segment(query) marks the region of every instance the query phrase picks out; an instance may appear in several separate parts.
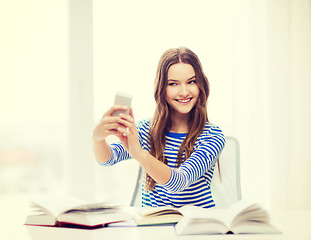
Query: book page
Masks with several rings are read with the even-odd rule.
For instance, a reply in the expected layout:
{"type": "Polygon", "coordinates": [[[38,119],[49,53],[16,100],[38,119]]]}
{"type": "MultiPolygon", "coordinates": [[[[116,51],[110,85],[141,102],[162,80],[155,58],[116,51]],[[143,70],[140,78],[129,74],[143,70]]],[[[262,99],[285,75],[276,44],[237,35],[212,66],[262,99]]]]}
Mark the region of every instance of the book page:
{"type": "Polygon", "coordinates": [[[205,220],[205,221],[209,219],[212,221],[217,222],[221,222],[227,227],[229,227],[231,223],[230,219],[227,216],[227,209],[213,208],[206,209],[204,208],[193,206],[187,206],[187,205],[180,208],[180,212],[186,217],[193,219],[200,220],[205,220]]]}
{"type": "Polygon", "coordinates": [[[176,234],[181,235],[187,235],[208,234],[224,234],[229,230],[222,223],[222,222],[209,221],[209,219],[198,219],[182,218],[175,226],[175,228],[176,234]]]}
{"type": "Polygon", "coordinates": [[[31,206],[32,208],[39,209],[43,211],[47,214],[51,215],[55,217],[61,213],[72,208],[86,203],[84,201],[75,198],[71,198],[65,197],[63,198],[54,198],[56,199],[46,198],[37,199],[34,201],[32,201],[31,206]]]}
{"type": "Polygon", "coordinates": [[[168,215],[173,214],[177,215],[181,215],[181,212],[180,214],[179,209],[170,207],[146,207],[142,208],[137,208],[136,210],[138,215],[143,216],[153,216],[168,215]]]}
{"type": "Polygon", "coordinates": [[[253,202],[246,200],[241,200],[234,204],[229,208],[219,208],[203,209],[199,207],[193,206],[185,206],[181,208],[180,209],[183,215],[189,217],[193,219],[213,219],[225,223],[223,224],[229,228],[230,228],[233,222],[238,215],[242,220],[244,214],[243,210],[247,209],[252,206],[256,206],[253,202]]]}
{"type": "Polygon", "coordinates": [[[157,208],[151,207],[145,207],[143,208],[135,208],[136,211],[134,215],[134,219],[136,223],[138,226],[143,225],[150,225],[169,224],[176,223],[182,218],[182,214],[179,212],[177,208],[167,207],[155,207],[157,208]]]}
{"type": "Polygon", "coordinates": [[[226,210],[226,222],[230,223],[229,227],[230,226],[231,226],[233,222],[238,218],[236,217],[240,217],[240,216],[245,214],[247,212],[243,212],[247,209],[253,206],[255,206],[254,202],[248,200],[244,200],[244,199],[233,204],[232,206],[227,209],[226,210]]]}
{"type": "Polygon", "coordinates": [[[132,219],[132,215],[126,212],[121,211],[109,212],[88,212],[82,211],[84,212],[79,212],[73,211],[75,212],[71,212],[59,215],[58,220],[59,222],[64,223],[71,223],[88,226],[93,226],[111,223],[123,221],[132,219]]]}
{"type": "Polygon", "coordinates": [[[115,204],[110,204],[105,202],[101,202],[99,203],[88,203],[76,206],[65,211],[62,213],[80,212],[92,213],[90,212],[98,213],[112,213],[116,212],[120,208],[119,206],[115,204]]]}
{"type": "Polygon", "coordinates": [[[232,229],[234,233],[253,234],[263,233],[268,234],[274,233],[274,234],[278,233],[282,233],[277,228],[269,223],[257,222],[247,222],[247,223],[239,225],[236,226],[232,229]]]}

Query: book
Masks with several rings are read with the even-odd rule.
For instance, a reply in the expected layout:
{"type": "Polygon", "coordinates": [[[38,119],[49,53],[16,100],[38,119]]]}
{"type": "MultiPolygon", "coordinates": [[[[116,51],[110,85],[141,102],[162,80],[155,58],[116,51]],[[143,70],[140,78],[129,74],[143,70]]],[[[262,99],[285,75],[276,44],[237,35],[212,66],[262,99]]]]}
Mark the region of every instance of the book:
{"type": "Polygon", "coordinates": [[[183,216],[181,209],[170,207],[142,207],[144,208],[136,209],[136,210],[134,214],[133,214],[135,222],[137,226],[159,225],[172,225],[177,223],[183,216]]]}
{"type": "Polygon", "coordinates": [[[87,203],[79,199],[68,197],[64,198],[52,199],[38,199],[30,202],[30,213],[26,216],[25,225],[51,226],[66,227],[91,228],[95,228],[104,227],[106,224],[123,221],[133,218],[131,214],[123,210],[121,207],[104,202],[100,203],[87,203]]]}
{"type": "Polygon", "coordinates": [[[177,235],[190,234],[245,234],[257,234],[261,233],[265,234],[276,233],[281,233],[278,229],[270,223],[270,218],[268,212],[262,208],[259,204],[245,200],[241,200],[234,204],[230,207],[225,209],[216,208],[210,209],[204,209],[199,207],[191,206],[183,209],[183,217],[175,226],[175,230],[177,235]]]}

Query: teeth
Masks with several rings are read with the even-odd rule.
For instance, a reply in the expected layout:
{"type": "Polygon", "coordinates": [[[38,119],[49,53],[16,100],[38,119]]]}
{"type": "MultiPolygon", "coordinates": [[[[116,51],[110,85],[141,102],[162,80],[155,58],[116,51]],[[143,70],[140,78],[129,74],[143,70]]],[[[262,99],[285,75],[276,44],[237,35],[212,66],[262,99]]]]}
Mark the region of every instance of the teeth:
{"type": "Polygon", "coordinates": [[[187,99],[183,100],[177,100],[178,102],[185,103],[190,101],[190,99],[187,99]]]}

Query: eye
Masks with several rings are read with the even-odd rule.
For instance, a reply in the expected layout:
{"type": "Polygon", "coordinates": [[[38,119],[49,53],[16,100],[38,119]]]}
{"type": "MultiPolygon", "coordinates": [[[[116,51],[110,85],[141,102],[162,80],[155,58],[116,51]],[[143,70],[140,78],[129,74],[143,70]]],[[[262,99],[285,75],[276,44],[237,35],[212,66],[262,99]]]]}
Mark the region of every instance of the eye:
{"type": "Polygon", "coordinates": [[[196,80],[192,80],[187,83],[189,84],[196,84],[196,80]]]}
{"type": "Polygon", "coordinates": [[[174,86],[178,85],[174,82],[170,82],[169,84],[168,82],[168,86],[174,86]]]}

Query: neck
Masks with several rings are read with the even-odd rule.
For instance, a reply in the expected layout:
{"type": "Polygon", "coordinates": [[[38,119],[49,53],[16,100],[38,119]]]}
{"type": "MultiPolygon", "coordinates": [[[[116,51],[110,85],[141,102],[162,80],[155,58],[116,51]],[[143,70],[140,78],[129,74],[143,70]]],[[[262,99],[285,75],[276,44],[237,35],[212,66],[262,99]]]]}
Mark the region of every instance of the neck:
{"type": "Polygon", "coordinates": [[[169,130],[169,131],[177,133],[187,133],[189,132],[189,128],[188,124],[189,116],[190,116],[189,114],[185,115],[179,114],[171,114],[170,118],[171,126],[169,130]]]}

